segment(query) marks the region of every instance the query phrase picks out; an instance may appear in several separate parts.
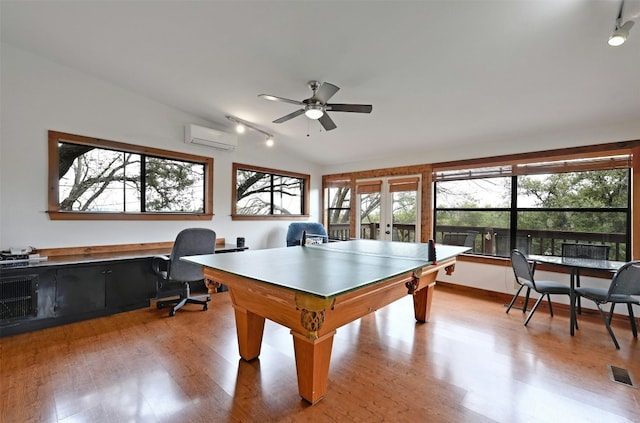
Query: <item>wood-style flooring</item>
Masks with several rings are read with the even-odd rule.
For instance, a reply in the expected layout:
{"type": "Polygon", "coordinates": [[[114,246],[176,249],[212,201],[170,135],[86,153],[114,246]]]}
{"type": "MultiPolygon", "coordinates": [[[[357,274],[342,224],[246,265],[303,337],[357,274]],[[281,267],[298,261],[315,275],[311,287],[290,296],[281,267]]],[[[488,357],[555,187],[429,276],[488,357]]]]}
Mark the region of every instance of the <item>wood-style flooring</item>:
{"type": "Polygon", "coordinates": [[[233,311],[227,292],[214,295],[208,311],[189,305],[170,319],[166,310],[145,309],[0,339],[0,421],[5,423],[42,422],[382,422],[640,422],[640,389],[610,381],[608,364],[624,368],[640,383],[640,345],[624,320],[613,325],[622,348],[616,351],[599,316],[580,317],[580,329],[574,338],[569,335],[569,315],[558,310],[552,319],[544,308],[539,310],[525,329],[519,309],[506,314],[502,302],[465,295],[442,286],[436,290],[430,323],[416,324],[410,296],[339,329],[334,340],[327,396],[312,407],[298,396],[292,338],[288,329],[267,321],[260,358],[249,363],[239,359],[233,311]]]}

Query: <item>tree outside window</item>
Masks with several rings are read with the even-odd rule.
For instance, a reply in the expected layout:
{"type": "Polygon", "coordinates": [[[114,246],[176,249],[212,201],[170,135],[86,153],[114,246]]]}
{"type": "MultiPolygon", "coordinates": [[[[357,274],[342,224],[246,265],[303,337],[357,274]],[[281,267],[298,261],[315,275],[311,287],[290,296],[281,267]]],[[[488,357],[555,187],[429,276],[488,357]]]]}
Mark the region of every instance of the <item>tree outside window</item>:
{"type": "Polygon", "coordinates": [[[301,216],[308,216],[308,197],[310,176],[279,170],[269,169],[234,163],[234,184],[235,188],[233,202],[232,218],[267,218],[301,216]]]}
{"type": "Polygon", "coordinates": [[[180,218],[212,218],[212,159],[109,141],[50,131],[50,215],[52,219],[111,219],[143,218],[144,214],[153,215],[153,219],[180,218]]]}

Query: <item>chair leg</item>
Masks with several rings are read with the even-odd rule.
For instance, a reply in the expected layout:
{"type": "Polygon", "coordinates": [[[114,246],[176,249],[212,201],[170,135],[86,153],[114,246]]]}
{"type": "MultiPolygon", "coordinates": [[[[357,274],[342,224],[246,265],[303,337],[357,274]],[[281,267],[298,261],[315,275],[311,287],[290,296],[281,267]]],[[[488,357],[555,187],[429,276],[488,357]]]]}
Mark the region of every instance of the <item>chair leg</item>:
{"type": "Polygon", "coordinates": [[[614,344],[617,349],[621,349],[616,338],[613,332],[609,323],[609,319],[607,317],[604,313],[599,303],[595,303],[601,316],[604,322],[612,340],[613,340],[614,344]]]}
{"type": "Polygon", "coordinates": [[[555,316],[554,315],[552,305],[552,303],[550,299],[550,295],[548,293],[547,295],[548,302],[549,306],[549,309],[551,317],[555,316]]]}
{"type": "Polygon", "coordinates": [[[527,308],[530,295],[531,288],[527,287],[527,290],[525,296],[525,300],[523,306],[523,314],[526,313],[527,308]]]}
{"type": "Polygon", "coordinates": [[[187,303],[194,304],[202,305],[203,307],[203,311],[209,310],[208,309],[208,301],[210,301],[210,297],[206,297],[206,299],[204,300],[199,300],[191,298],[189,298],[187,299],[187,303]]]}
{"type": "Polygon", "coordinates": [[[628,307],[628,312],[631,325],[632,331],[634,338],[637,338],[637,329],[635,319],[633,312],[632,303],[627,303],[628,307]]]}
{"type": "Polygon", "coordinates": [[[510,310],[514,304],[518,297],[524,285],[520,285],[519,289],[518,290],[515,294],[513,298],[507,308],[506,313],[508,314],[510,310]]]}
{"type": "Polygon", "coordinates": [[[609,322],[610,325],[612,318],[612,316],[613,316],[616,303],[614,302],[612,302],[608,318],[609,322]]]}
{"type": "Polygon", "coordinates": [[[541,295],[538,299],[534,305],[524,323],[524,326],[527,326],[528,323],[531,318],[535,312],[541,301],[543,300],[544,296],[545,295],[541,295]]]}
{"type": "Polygon", "coordinates": [[[181,308],[187,303],[188,299],[186,298],[181,298],[179,302],[178,302],[173,306],[169,312],[169,316],[173,317],[174,316],[175,316],[177,310],[181,308]]]}

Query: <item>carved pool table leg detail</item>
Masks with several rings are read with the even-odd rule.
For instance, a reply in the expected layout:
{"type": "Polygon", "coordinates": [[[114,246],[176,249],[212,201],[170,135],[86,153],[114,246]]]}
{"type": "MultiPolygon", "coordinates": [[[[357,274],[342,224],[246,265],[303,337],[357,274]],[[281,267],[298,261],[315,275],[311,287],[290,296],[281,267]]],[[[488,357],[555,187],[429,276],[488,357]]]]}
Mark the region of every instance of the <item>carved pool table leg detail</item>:
{"type": "Polygon", "coordinates": [[[415,295],[419,287],[420,279],[416,272],[413,272],[411,280],[406,282],[405,285],[407,287],[409,296],[410,295],[415,295]]]}
{"type": "Polygon", "coordinates": [[[300,321],[302,326],[307,332],[307,336],[311,339],[318,339],[318,332],[321,329],[325,319],[325,310],[333,306],[335,299],[320,298],[318,297],[296,293],[295,298],[296,307],[301,311],[301,316],[300,321]]]}
{"type": "Polygon", "coordinates": [[[311,340],[307,335],[291,331],[293,337],[299,393],[301,397],[312,404],[314,404],[324,397],[327,389],[329,371],[333,340],[336,330],[311,340]]]}
{"type": "Polygon", "coordinates": [[[455,263],[452,264],[445,267],[446,276],[447,275],[452,275],[452,274],[455,270],[455,263]]]}
{"type": "Polygon", "coordinates": [[[208,293],[211,294],[217,293],[218,288],[222,285],[218,282],[214,281],[210,279],[205,279],[205,285],[208,289],[208,293]]]}
{"type": "Polygon", "coordinates": [[[238,341],[240,355],[244,360],[249,361],[257,358],[260,354],[262,340],[265,321],[265,318],[239,307],[234,307],[238,341]]]}

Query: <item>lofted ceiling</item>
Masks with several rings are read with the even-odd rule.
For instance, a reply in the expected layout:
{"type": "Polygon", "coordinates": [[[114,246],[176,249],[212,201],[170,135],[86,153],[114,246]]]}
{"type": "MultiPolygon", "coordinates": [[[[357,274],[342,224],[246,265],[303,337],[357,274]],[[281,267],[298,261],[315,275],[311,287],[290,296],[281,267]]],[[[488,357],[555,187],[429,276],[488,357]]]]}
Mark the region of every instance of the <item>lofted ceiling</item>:
{"type": "Polygon", "coordinates": [[[0,1],[2,41],[231,129],[227,114],[241,118],[275,135],[277,148],[284,148],[321,165],[345,163],[428,149],[463,148],[492,140],[513,140],[534,133],[583,131],[586,127],[640,121],[640,0],[627,0],[625,15],[637,21],[626,44],[617,48],[607,46],[621,4],[618,0],[383,1],[0,1]],[[373,104],[372,114],[329,113],[338,128],[325,133],[317,121],[301,116],[280,125],[271,122],[297,109],[296,105],[259,99],[261,92],[298,100],[309,97],[308,80],[328,81],[340,87],[330,102],[373,104]]]}

